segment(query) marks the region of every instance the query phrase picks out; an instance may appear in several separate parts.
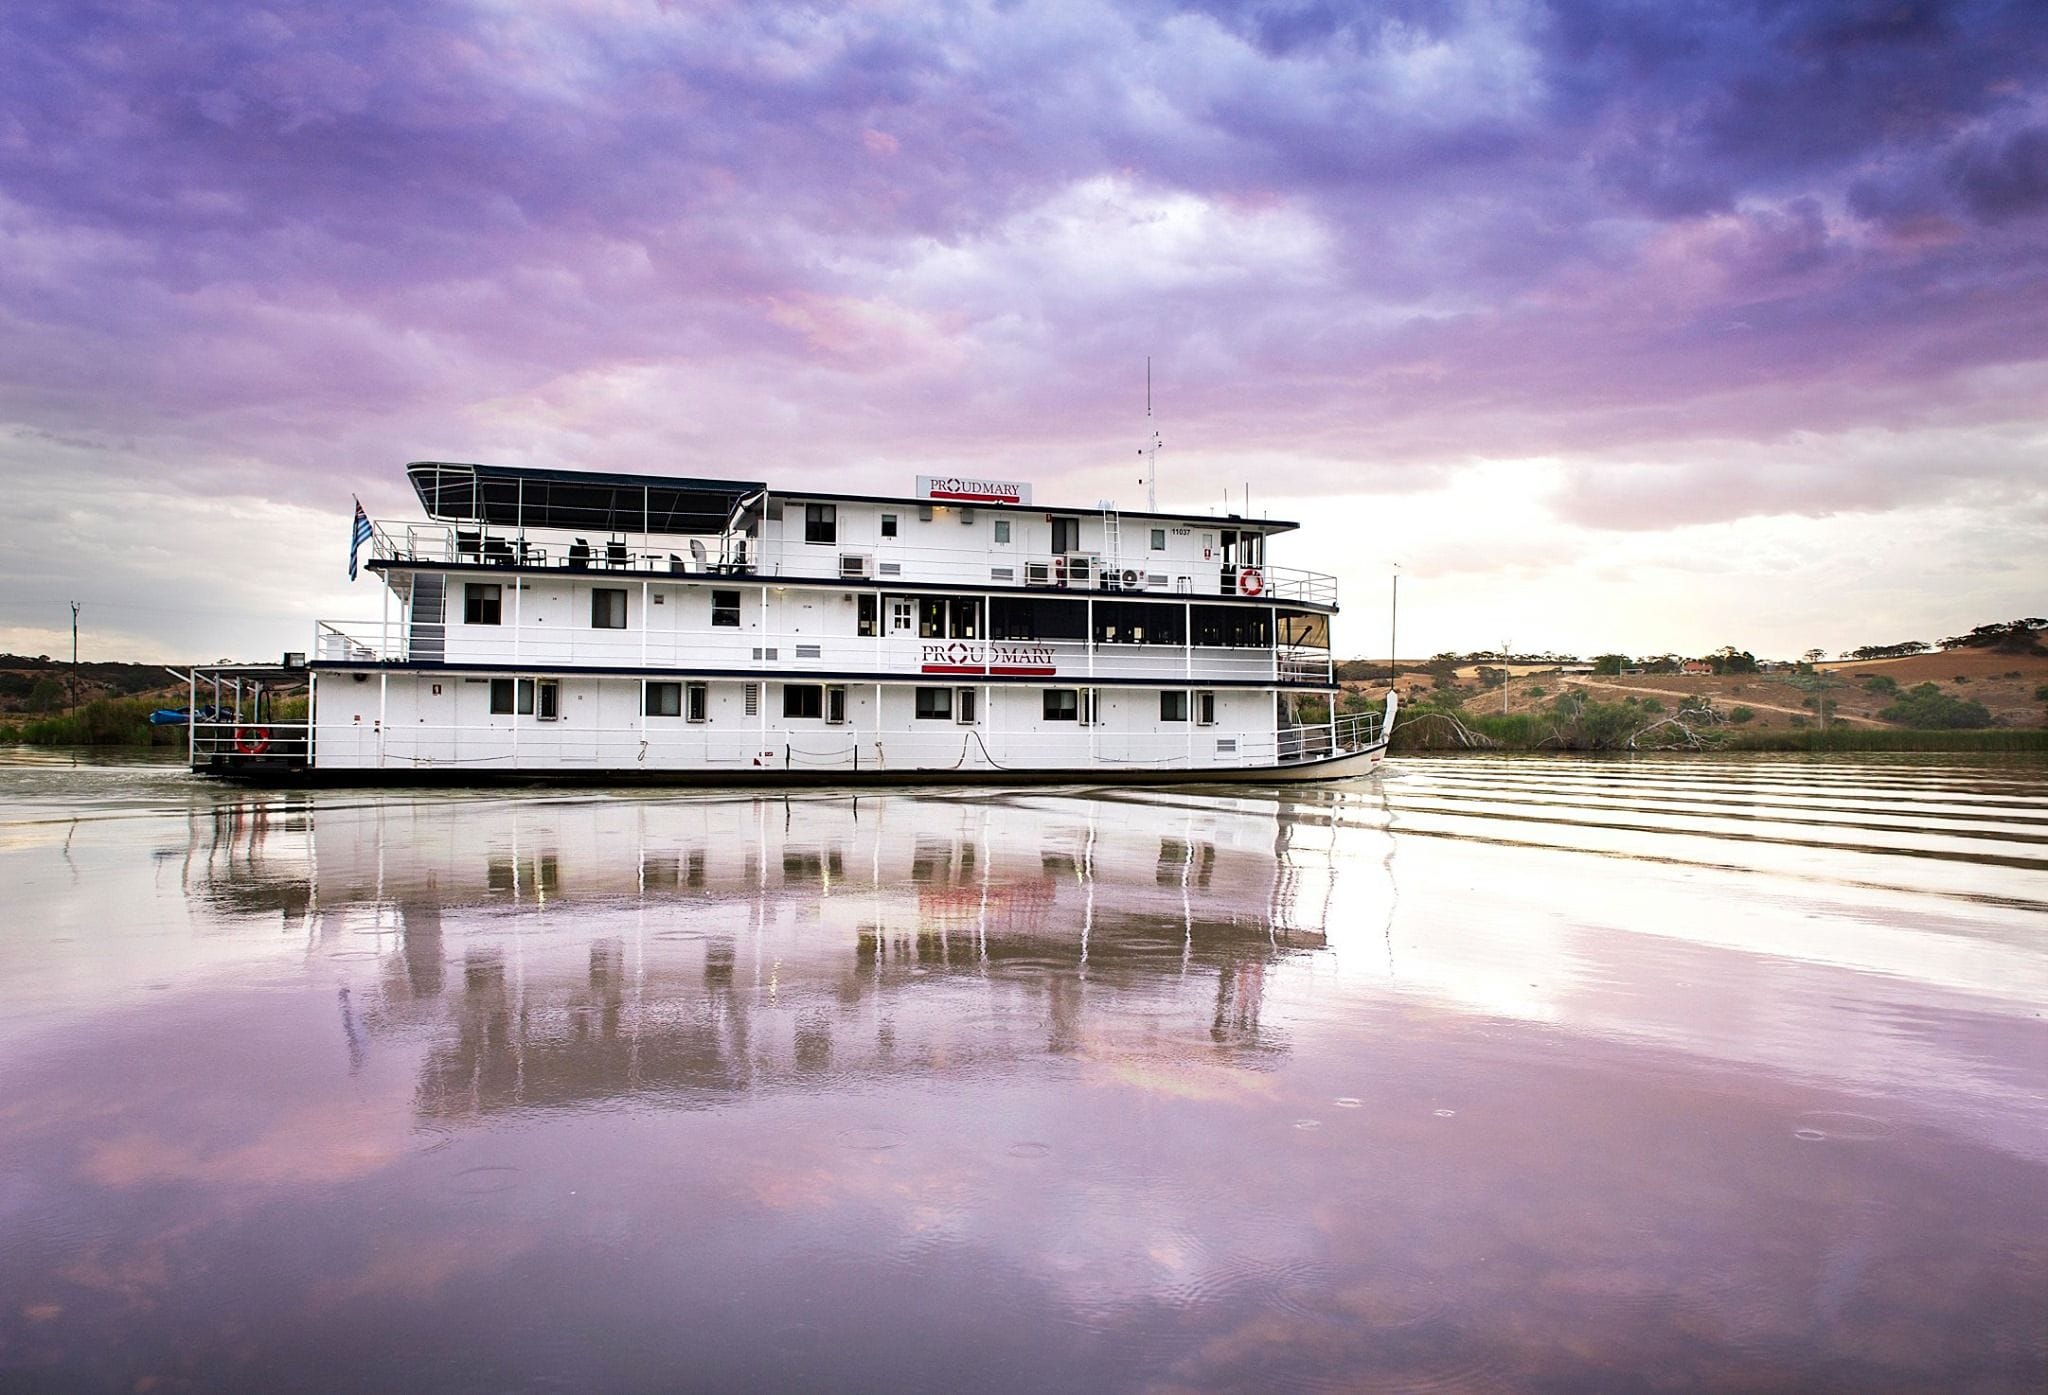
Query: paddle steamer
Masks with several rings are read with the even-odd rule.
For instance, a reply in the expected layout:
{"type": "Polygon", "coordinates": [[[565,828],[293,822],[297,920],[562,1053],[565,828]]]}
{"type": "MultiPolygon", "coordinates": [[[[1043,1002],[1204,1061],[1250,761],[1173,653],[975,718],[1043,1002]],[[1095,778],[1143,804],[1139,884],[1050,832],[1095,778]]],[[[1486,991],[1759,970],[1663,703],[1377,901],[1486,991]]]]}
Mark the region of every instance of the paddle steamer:
{"type": "Polygon", "coordinates": [[[192,768],[225,777],[333,782],[564,778],[694,783],[1303,781],[1363,774],[1381,761],[1390,714],[1339,715],[1329,639],[1338,599],[1334,577],[1275,565],[1273,542],[1299,525],[1241,516],[1044,507],[1024,482],[922,476],[908,498],[773,488],[761,482],[420,462],[407,467],[424,518],[366,523],[368,571],[383,584],[377,620],[317,622],[312,650],[275,665],[195,669],[189,710],[219,718],[191,723],[192,768]],[[305,691],[304,720],[282,720],[281,692],[305,691]]]}

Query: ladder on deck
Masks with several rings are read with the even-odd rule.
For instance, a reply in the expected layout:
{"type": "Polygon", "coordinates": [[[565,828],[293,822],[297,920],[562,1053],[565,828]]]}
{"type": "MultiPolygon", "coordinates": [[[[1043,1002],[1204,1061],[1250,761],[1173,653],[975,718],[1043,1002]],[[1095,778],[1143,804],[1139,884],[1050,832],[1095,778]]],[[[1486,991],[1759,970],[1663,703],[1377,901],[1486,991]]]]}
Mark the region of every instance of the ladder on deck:
{"type": "Polygon", "coordinates": [[[1103,575],[1110,577],[1121,577],[1121,531],[1120,516],[1113,503],[1105,501],[1103,506],[1104,526],[1103,549],[1103,575]]]}

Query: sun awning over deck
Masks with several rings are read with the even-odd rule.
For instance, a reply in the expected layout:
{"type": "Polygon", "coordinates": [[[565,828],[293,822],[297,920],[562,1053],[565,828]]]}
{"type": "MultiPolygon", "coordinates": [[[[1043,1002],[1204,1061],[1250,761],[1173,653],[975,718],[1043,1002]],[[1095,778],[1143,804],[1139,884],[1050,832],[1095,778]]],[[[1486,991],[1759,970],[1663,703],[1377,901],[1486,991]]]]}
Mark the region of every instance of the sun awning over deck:
{"type": "Polygon", "coordinates": [[[742,504],[765,490],[765,483],[441,462],[413,462],[406,470],[428,515],[436,520],[477,522],[499,528],[582,530],[605,533],[716,534],[724,531],[742,504]]]}

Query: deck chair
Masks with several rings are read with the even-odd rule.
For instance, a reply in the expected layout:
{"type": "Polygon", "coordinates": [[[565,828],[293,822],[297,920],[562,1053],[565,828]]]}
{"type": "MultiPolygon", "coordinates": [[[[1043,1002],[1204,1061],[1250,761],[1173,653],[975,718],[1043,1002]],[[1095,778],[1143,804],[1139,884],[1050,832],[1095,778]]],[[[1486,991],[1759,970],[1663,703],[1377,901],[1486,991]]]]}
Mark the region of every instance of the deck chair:
{"type": "Polygon", "coordinates": [[[586,538],[577,537],[571,543],[568,550],[567,566],[574,570],[587,570],[592,552],[586,538]]]}
{"type": "Polygon", "coordinates": [[[611,540],[606,543],[606,566],[616,569],[624,569],[629,565],[626,546],[624,542],[617,540],[611,540]]]}

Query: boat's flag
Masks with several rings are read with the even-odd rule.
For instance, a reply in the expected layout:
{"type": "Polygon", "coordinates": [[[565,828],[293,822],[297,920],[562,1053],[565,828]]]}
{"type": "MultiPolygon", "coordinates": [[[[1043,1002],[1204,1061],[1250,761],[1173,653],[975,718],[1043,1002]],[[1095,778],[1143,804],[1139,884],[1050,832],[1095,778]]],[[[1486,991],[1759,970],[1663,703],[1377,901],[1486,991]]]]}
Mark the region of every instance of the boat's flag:
{"type": "Polygon", "coordinates": [[[370,540],[372,536],[372,526],[358,498],[354,501],[354,513],[349,560],[349,576],[352,582],[358,576],[358,552],[362,544],[370,540]]]}

